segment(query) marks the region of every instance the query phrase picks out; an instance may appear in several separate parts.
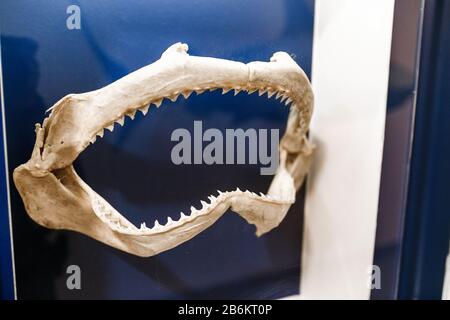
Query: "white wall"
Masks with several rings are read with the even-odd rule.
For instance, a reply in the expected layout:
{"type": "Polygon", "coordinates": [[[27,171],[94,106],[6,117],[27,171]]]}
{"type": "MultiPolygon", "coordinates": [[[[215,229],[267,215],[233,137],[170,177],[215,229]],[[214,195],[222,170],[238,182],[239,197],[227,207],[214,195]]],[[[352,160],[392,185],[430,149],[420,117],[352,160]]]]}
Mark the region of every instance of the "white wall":
{"type": "Polygon", "coordinates": [[[446,260],[446,266],[444,282],[443,287],[442,300],[450,300],[450,252],[446,260]]]}
{"type": "Polygon", "coordinates": [[[315,105],[310,134],[317,146],[314,164],[308,180],[305,215],[304,241],[302,255],[301,297],[309,299],[367,299],[370,295],[369,283],[374,247],[384,135],[394,0],[316,0],[312,77],[313,88],[315,93],[315,105]]]}

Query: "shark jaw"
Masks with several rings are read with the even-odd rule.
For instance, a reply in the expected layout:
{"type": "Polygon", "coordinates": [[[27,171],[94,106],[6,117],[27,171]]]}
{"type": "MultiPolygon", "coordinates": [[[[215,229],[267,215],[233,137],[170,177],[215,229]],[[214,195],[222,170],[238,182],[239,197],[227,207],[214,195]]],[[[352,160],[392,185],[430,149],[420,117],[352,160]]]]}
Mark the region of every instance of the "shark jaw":
{"type": "Polygon", "coordinates": [[[49,109],[50,114],[41,125],[36,124],[36,141],[29,161],[15,169],[13,176],[15,184],[23,200],[27,213],[37,223],[48,228],[72,230],[82,233],[113,247],[143,257],[152,256],[175,247],[192,238],[210,226],[229,209],[239,214],[248,222],[256,226],[256,234],[260,236],[279,225],[295,200],[295,195],[307,172],[312,158],[313,147],[306,138],[313,107],[313,95],[309,81],[301,69],[289,55],[280,51],[273,55],[270,62],[251,62],[247,64],[216,58],[189,56],[187,44],[177,43],[168,48],[157,61],[130,74],[103,88],[90,92],[65,96],[49,109]],[[113,131],[116,125],[124,126],[126,116],[133,120],[138,111],[146,115],[151,107],[160,107],[164,99],[175,101],[181,96],[187,99],[192,93],[200,94],[214,90],[253,93],[277,99],[291,108],[286,130],[279,147],[280,164],[267,193],[258,195],[247,190],[218,191],[201,202],[202,208],[192,208],[188,214],[182,213],[175,221],[170,218],[163,224],[156,220],[150,227],[144,224],[135,226],[85,183],[77,174],[72,165],[80,153],[104,135],[104,130],[113,131]]]}

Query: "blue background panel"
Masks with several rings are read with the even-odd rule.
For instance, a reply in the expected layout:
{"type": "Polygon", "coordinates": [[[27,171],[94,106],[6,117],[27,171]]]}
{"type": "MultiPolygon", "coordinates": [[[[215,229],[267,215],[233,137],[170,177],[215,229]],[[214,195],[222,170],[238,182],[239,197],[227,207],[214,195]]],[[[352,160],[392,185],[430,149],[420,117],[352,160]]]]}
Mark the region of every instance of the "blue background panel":
{"type": "MultiPolygon", "coordinates": [[[[13,270],[11,242],[10,227],[8,204],[8,193],[7,191],[8,187],[6,183],[7,175],[7,168],[5,160],[5,152],[3,135],[1,136],[0,143],[0,300],[8,299],[9,300],[14,299],[14,291],[13,270]]],[[[0,132],[3,132],[3,122],[0,117],[0,132]]]]}

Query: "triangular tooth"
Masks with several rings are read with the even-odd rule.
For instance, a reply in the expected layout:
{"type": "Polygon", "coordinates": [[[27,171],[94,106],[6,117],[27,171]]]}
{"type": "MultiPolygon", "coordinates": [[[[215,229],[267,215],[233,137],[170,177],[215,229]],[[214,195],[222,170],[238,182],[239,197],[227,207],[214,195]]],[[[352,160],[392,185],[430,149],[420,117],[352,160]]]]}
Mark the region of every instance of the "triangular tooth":
{"type": "Polygon", "coordinates": [[[159,220],[155,220],[154,227],[152,228],[157,228],[161,227],[161,226],[158,221],[159,220]]]}
{"type": "Polygon", "coordinates": [[[104,130],[103,129],[97,133],[97,136],[103,137],[104,135],[104,130]]]}
{"type": "Polygon", "coordinates": [[[126,114],[126,115],[132,119],[133,121],[134,119],[136,114],[136,110],[134,110],[130,112],[126,114]]]}
{"type": "Polygon", "coordinates": [[[260,195],[262,198],[266,198],[266,195],[261,192],[260,191],[260,195]]]}
{"type": "Polygon", "coordinates": [[[239,89],[234,89],[234,96],[235,96],[242,90],[239,89]]]}
{"type": "Polygon", "coordinates": [[[106,129],[107,129],[111,132],[113,132],[114,128],[114,123],[112,123],[112,124],[106,127],[106,129]]]}
{"type": "Polygon", "coordinates": [[[166,226],[167,225],[169,225],[173,223],[174,222],[170,216],[169,216],[167,220],[166,226]]]}
{"type": "Polygon", "coordinates": [[[96,140],[97,137],[95,135],[90,141],[91,144],[94,144],[96,140]]]}
{"type": "Polygon", "coordinates": [[[201,202],[202,206],[202,210],[203,209],[208,206],[208,203],[202,200],[201,202]]]}
{"type": "Polygon", "coordinates": [[[180,214],[180,219],[178,220],[183,220],[187,218],[187,217],[182,211],[180,214]]]}
{"type": "Polygon", "coordinates": [[[147,115],[150,105],[147,105],[139,109],[145,117],[146,113],[147,115]]]}
{"type": "Polygon", "coordinates": [[[193,206],[190,207],[191,213],[191,214],[197,211],[197,209],[193,206]]]}
{"type": "Polygon", "coordinates": [[[278,93],[277,91],[276,98],[274,99],[278,99],[283,96],[283,94],[280,90],[278,93]]]}
{"type": "Polygon", "coordinates": [[[143,223],[141,223],[140,229],[143,230],[147,229],[146,224],[144,221],[143,223]]]}
{"type": "Polygon", "coordinates": [[[258,95],[261,96],[268,91],[264,89],[260,89],[259,91],[258,89],[258,95]]]}
{"type": "Polygon", "coordinates": [[[238,186],[236,189],[236,191],[241,192],[242,192],[238,186]]]}
{"type": "Polygon", "coordinates": [[[190,98],[189,97],[192,93],[192,91],[186,91],[182,92],[183,97],[186,99],[190,98]]]}
{"type": "Polygon", "coordinates": [[[248,93],[249,95],[257,91],[257,89],[248,89],[248,93]]]}
{"type": "Polygon", "coordinates": [[[250,195],[251,195],[251,192],[249,190],[245,190],[245,194],[250,195]]]}
{"type": "Polygon", "coordinates": [[[282,102],[288,98],[290,98],[286,95],[285,95],[281,98],[280,102],[282,102]]]}
{"type": "Polygon", "coordinates": [[[277,91],[268,91],[268,98],[271,98],[276,92],[277,91]]]}
{"type": "Polygon", "coordinates": [[[222,90],[222,94],[225,94],[231,90],[231,88],[223,88],[222,90]]]}
{"type": "Polygon", "coordinates": [[[115,121],[117,123],[122,126],[124,125],[125,118],[123,117],[121,117],[121,118],[115,121]]]}
{"type": "Polygon", "coordinates": [[[285,102],[286,107],[287,106],[293,101],[292,98],[288,98],[285,102]]]}
{"type": "Polygon", "coordinates": [[[199,95],[205,92],[205,89],[196,89],[195,91],[197,95],[199,95]]]}
{"type": "Polygon", "coordinates": [[[211,203],[217,199],[215,196],[212,195],[207,198],[211,201],[211,203]]]}
{"type": "Polygon", "coordinates": [[[212,92],[218,89],[217,87],[213,87],[208,89],[210,90],[208,91],[212,92]]]}
{"type": "Polygon", "coordinates": [[[177,94],[170,96],[169,99],[170,100],[173,102],[175,102],[178,98],[179,94],[177,94]]]}
{"type": "Polygon", "coordinates": [[[156,105],[155,106],[159,108],[161,106],[163,99],[162,97],[161,99],[151,102],[156,105]]]}

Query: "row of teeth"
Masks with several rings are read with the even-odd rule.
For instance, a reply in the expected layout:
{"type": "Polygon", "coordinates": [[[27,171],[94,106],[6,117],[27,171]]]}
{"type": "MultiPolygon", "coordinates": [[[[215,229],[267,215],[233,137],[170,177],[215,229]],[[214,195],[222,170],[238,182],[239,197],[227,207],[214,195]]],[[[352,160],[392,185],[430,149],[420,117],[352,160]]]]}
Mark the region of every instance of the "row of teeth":
{"type": "MultiPolygon", "coordinates": [[[[94,136],[90,141],[91,144],[95,143],[97,136],[103,138],[105,129],[109,130],[111,133],[114,129],[114,125],[117,123],[121,126],[123,126],[125,122],[125,116],[128,116],[132,121],[135,118],[137,110],[138,110],[145,116],[148,112],[151,105],[154,104],[158,108],[160,107],[164,99],[168,99],[173,102],[175,102],[181,94],[187,100],[194,90],[198,96],[208,90],[211,91],[217,90],[219,88],[197,88],[191,91],[176,92],[169,96],[164,98],[159,99],[137,109],[128,112],[121,116],[116,120],[98,132],[94,136]]],[[[280,99],[280,102],[284,102],[287,107],[294,100],[288,95],[289,91],[278,89],[280,90],[276,90],[272,88],[257,89],[255,88],[245,88],[238,87],[234,88],[226,88],[222,89],[222,94],[225,94],[233,89],[235,97],[240,91],[246,92],[250,94],[258,92],[259,96],[263,96],[266,92],[269,99],[275,95],[276,100],[280,99]]]]}
{"type": "Polygon", "coordinates": [[[211,195],[208,198],[210,202],[201,201],[202,209],[196,209],[193,205],[190,209],[190,214],[186,215],[181,211],[179,219],[174,221],[171,217],[168,217],[165,225],[161,225],[156,219],[152,228],[148,228],[145,222],[141,223],[140,228],[135,227],[133,224],[126,221],[118,214],[109,212],[102,215],[103,221],[107,223],[114,230],[122,233],[126,233],[136,235],[141,235],[165,232],[174,227],[181,225],[182,223],[191,221],[199,216],[204,215],[208,213],[225,198],[237,194],[244,194],[252,198],[259,200],[268,201],[273,203],[286,204],[290,204],[293,202],[278,199],[262,193],[258,195],[247,190],[242,192],[238,187],[235,191],[226,192],[218,191],[218,196],[211,195]]]}
{"type": "MultiPolygon", "coordinates": [[[[201,200],[202,208],[198,209],[192,206],[190,214],[186,216],[182,211],[178,220],[175,221],[169,216],[166,225],[161,225],[158,220],[155,220],[153,228],[148,228],[144,221],[138,229],[133,224],[125,220],[117,213],[107,212],[102,215],[102,219],[114,230],[122,233],[126,233],[136,235],[140,235],[156,233],[161,233],[182,223],[193,220],[197,217],[208,213],[225,197],[238,193],[243,193],[255,199],[283,204],[289,204],[293,201],[285,201],[271,197],[262,193],[258,195],[247,190],[243,192],[238,187],[235,191],[225,192],[218,191],[218,196],[209,196],[210,203],[201,200]]],[[[260,89],[248,88],[225,88],[221,90],[223,95],[234,89],[234,95],[240,94],[241,90],[250,94],[257,92],[261,96],[266,93],[269,99],[275,95],[275,98],[288,105],[293,101],[288,95],[289,91],[279,90],[275,90],[271,88],[260,89]]],[[[152,103],[159,109],[164,99],[162,98],[142,107],[128,112],[120,117],[112,123],[99,131],[90,142],[93,144],[96,140],[97,136],[104,137],[104,130],[106,129],[112,132],[116,123],[123,127],[125,120],[125,115],[134,121],[138,109],[145,116],[148,112],[152,103]]],[[[213,91],[219,88],[197,88],[192,91],[177,92],[165,98],[175,102],[181,94],[187,100],[194,90],[198,96],[208,90],[213,91]]]]}

